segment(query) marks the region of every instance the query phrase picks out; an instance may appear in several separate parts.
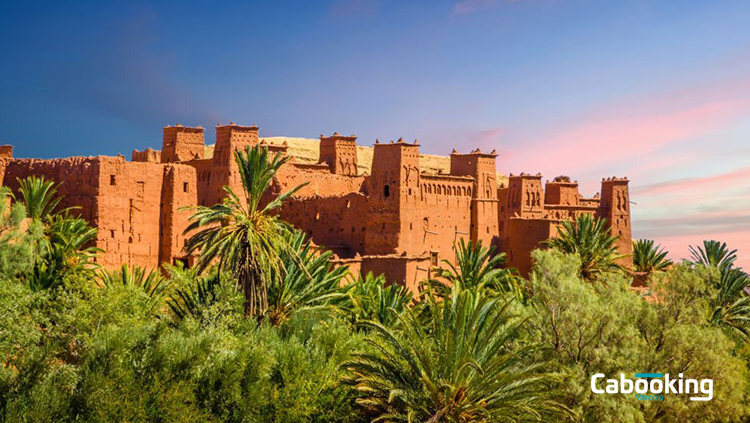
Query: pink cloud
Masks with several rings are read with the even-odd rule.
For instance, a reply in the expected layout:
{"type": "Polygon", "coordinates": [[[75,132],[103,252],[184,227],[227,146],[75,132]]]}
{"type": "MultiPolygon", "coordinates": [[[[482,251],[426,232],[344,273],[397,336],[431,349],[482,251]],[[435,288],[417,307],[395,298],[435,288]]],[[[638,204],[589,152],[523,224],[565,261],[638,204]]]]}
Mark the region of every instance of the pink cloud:
{"type": "Polygon", "coordinates": [[[686,178],[647,185],[643,185],[633,188],[633,193],[639,195],[649,195],[688,190],[694,193],[703,189],[708,189],[712,191],[734,185],[741,184],[746,184],[750,177],[750,168],[744,168],[721,174],[704,177],[686,178]]]}
{"type": "Polygon", "coordinates": [[[493,128],[481,131],[477,133],[475,138],[479,141],[479,147],[483,149],[487,149],[491,150],[493,145],[498,145],[500,136],[504,133],[504,129],[497,127],[499,128],[493,128]]]}
{"type": "Polygon", "coordinates": [[[579,172],[603,166],[608,163],[626,160],[639,156],[644,156],[684,140],[706,134],[730,120],[750,111],[750,100],[718,100],[672,111],[635,116],[630,113],[625,113],[571,127],[542,140],[532,140],[524,143],[527,147],[506,158],[507,165],[514,171],[553,173],[575,169],[579,172]]]}
{"type": "Polygon", "coordinates": [[[691,246],[702,245],[703,240],[707,240],[714,239],[722,242],[726,242],[730,248],[738,250],[738,260],[736,264],[746,270],[750,269],[750,229],[739,231],[730,231],[722,233],[702,234],[679,235],[657,238],[657,243],[661,243],[670,253],[670,257],[674,260],[688,259],[690,255],[688,247],[691,246]]]}

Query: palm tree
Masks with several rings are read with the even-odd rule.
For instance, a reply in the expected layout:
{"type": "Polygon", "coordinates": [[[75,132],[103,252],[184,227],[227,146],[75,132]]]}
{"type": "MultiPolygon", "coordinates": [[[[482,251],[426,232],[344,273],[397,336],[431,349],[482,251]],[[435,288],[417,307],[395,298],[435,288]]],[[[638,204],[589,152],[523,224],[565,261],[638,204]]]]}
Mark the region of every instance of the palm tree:
{"type": "Polygon", "coordinates": [[[205,315],[206,310],[217,302],[218,298],[217,292],[221,284],[221,275],[217,272],[210,275],[204,276],[198,276],[195,280],[195,284],[176,289],[175,293],[166,302],[176,317],[180,320],[190,317],[196,319],[202,319],[205,315]]]}
{"type": "Polygon", "coordinates": [[[358,279],[346,287],[349,301],[349,308],[348,313],[353,323],[369,320],[375,321],[386,326],[392,325],[395,321],[397,315],[407,309],[413,300],[412,293],[404,285],[394,284],[388,285],[384,275],[375,276],[371,271],[364,276],[360,274],[358,279]]]}
{"type": "MultiPolygon", "coordinates": [[[[57,195],[57,188],[53,181],[49,181],[45,180],[44,176],[39,177],[31,176],[24,179],[17,178],[19,186],[18,193],[20,194],[20,198],[26,209],[26,214],[28,218],[35,220],[44,220],[51,216],[61,200],[57,195]]],[[[15,194],[13,196],[14,200],[19,201],[15,194]]]]}
{"type": "Polygon", "coordinates": [[[737,259],[737,249],[730,250],[726,243],[713,240],[703,241],[703,246],[689,246],[693,264],[715,269],[718,273],[718,278],[711,278],[717,291],[717,296],[712,300],[713,312],[711,316],[711,323],[730,328],[745,337],[750,336],[748,325],[750,321],[750,296],[747,291],[750,287],[750,277],[739,268],[734,268],[734,263],[737,259]]]}
{"type": "Polygon", "coordinates": [[[445,267],[435,269],[436,276],[443,279],[453,286],[459,286],[466,289],[488,288],[496,292],[518,292],[517,279],[512,270],[500,268],[506,261],[505,253],[495,254],[495,247],[484,247],[480,241],[476,242],[471,241],[467,243],[463,239],[454,247],[456,255],[455,265],[447,260],[442,260],[445,267]]]}
{"type": "Polygon", "coordinates": [[[96,239],[97,230],[89,225],[87,221],[70,215],[72,209],[56,210],[61,200],[57,193],[57,184],[42,177],[31,176],[24,179],[17,179],[19,185],[18,196],[12,195],[16,202],[22,204],[30,221],[29,228],[43,227],[44,240],[40,242],[40,253],[28,280],[32,289],[47,289],[60,285],[67,274],[92,271],[96,266],[94,262],[95,255],[102,250],[92,246],[96,239]]]}
{"type": "Polygon", "coordinates": [[[245,294],[245,311],[248,316],[258,316],[264,313],[268,306],[268,286],[272,278],[277,277],[283,273],[282,251],[295,255],[291,250],[289,233],[292,227],[272,213],[304,185],[299,186],[279,195],[272,194],[269,189],[279,168],[291,158],[277,154],[272,160],[266,148],[248,146],[245,151],[237,151],[234,155],[244,192],[242,197],[229,186],[223,187],[227,197],[220,203],[209,207],[197,206],[185,234],[194,234],[187,240],[185,248],[189,255],[201,251],[196,263],[197,268],[201,273],[215,261],[220,271],[230,271],[245,294]],[[261,200],[265,194],[270,200],[264,206],[261,200]]]}
{"type": "Polygon", "coordinates": [[[455,422],[490,422],[553,421],[556,414],[564,411],[564,407],[555,400],[555,379],[543,370],[542,365],[531,357],[532,349],[528,347],[511,350],[508,346],[517,336],[524,321],[509,313],[510,302],[486,295],[481,291],[454,288],[449,297],[441,300],[431,295],[427,300],[432,311],[422,320],[412,308],[397,316],[397,324],[392,328],[373,321],[366,323],[374,334],[366,340],[369,347],[354,355],[342,365],[352,374],[348,380],[362,395],[357,401],[378,416],[373,421],[392,422],[396,421],[455,422]]]}
{"type": "Polygon", "coordinates": [[[674,263],[667,258],[668,252],[660,246],[656,246],[653,240],[644,239],[640,239],[633,242],[633,251],[634,271],[644,273],[650,274],[656,271],[665,271],[674,263]]]}
{"type": "Polygon", "coordinates": [[[287,241],[289,248],[281,251],[282,271],[278,277],[271,278],[268,287],[268,306],[265,314],[273,326],[281,324],[289,318],[295,311],[321,309],[329,309],[344,298],[344,294],[341,288],[341,281],[348,272],[348,268],[344,265],[332,270],[332,265],[329,261],[333,254],[329,251],[321,251],[313,247],[303,232],[293,231],[287,241]]]}
{"type": "Polygon", "coordinates": [[[106,289],[110,289],[118,287],[124,287],[133,288],[142,291],[148,298],[149,309],[155,309],[164,298],[170,285],[170,281],[166,279],[156,270],[146,271],[145,269],[137,266],[129,266],[124,263],[119,270],[111,271],[103,271],[98,274],[97,282],[102,287],[106,289]]]}
{"type": "Polygon", "coordinates": [[[559,228],[558,237],[549,239],[545,242],[547,246],[558,249],[562,252],[578,256],[581,261],[580,275],[588,281],[594,281],[601,273],[623,270],[616,260],[625,257],[618,252],[616,245],[617,236],[610,234],[606,226],[606,221],[589,215],[582,215],[574,221],[564,221],[559,228]]]}
{"type": "Polygon", "coordinates": [[[90,273],[96,269],[95,257],[102,250],[92,245],[96,239],[97,229],[89,226],[88,222],[80,218],[71,217],[66,213],[47,216],[47,224],[45,228],[45,233],[48,239],[43,250],[42,258],[36,265],[32,276],[29,280],[32,289],[49,289],[62,283],[66,275],[77,273],[90,273]]]}
{"type": "Polygon", "coordinates": [[[750,335],[748,328],[750,321],[750,297],[747,291],[750,286],[750,277],[740,269],[736,268],[725,267],[719,270],[718,293],[716,298],[712,301],[713,311],[711,318],[712,323],[727,327],[738,332],[746,337],[750,335]]]}
{"type": "Polygon", "coordinates": [[[732,267],[737,258],[737,250],[729,250],[729,249],[726,243],[713,240],[703,241],[703,246],[689,246],[693,263],[720,268],[727,267],[732,267]]]}

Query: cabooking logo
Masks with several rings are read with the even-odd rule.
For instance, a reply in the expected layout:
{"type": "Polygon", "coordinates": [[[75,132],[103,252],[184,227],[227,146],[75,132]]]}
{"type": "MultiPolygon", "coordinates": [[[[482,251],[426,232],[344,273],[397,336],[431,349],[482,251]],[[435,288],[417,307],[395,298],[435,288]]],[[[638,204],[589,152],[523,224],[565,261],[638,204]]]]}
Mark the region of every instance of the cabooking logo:
{"type": "Polygon", "coordinates": [[[598,386],[597,380],[606,378],[604,374],[598,373],[591,377],[591,390],[596,394],[629,394],[634,393],[636,400],[653,401],[663,401],[665,394],[676,394],[691,395],[702,394],[702,396],[690,396],[690,401],[710,401],[713,397],[713,379],[703,379],[699,381],[695,379],[684,379],[681,372],[677,378],[670,378],[670,374],[654,373],[635,373],[636,381],[627,378],[621,373],[619,379],[606,379],[604,390],[598,386]]]}

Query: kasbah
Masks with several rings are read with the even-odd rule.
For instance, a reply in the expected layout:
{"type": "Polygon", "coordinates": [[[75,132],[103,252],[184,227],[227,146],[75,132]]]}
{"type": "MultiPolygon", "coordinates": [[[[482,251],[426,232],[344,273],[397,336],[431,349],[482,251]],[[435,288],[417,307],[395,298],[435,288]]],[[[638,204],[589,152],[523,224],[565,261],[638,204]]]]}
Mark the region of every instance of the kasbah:
{"type": "Polygon", "coordinates": [[[0,146],[0,181],[12,190],[18,190],[17,179],[37,175],[59,183],[60,207],[73,207],[98,230],[96,246],[104,251],[96,261],[106,269],[128,264],[157,269],[162,263],[192,264],[194,257],[184,255],[185,233],[191,213],[185,206],[212,205],[222,201],[226,184],[238,192],[242,191],[233,152],[258,145],[292,158],[277,173],[272,190],[278,193],[308,182],[280,211],[280,217],[306,233],[315,244],[334,251],[333,264],[349,266],[351,273],[370,272],[386,275],[387,281],[404,285],[416,292],[419,282],[428,278],[434,267],[455,259],[453,245],[463,239],[490,245],[507,254],[507,264],[526,276],[532,267],[530,252],[557,233],[560,222],[586,214],[605,219],[611,233],[618,236],[617,247],[626,256],[621,264],[632,268],[632,251],[628,179],[615,177],[602,179],[600,193],[589,199],[579,195],[578,184],[567,177],[558,177],[542,185],[542,176],[526,174],[503,176],[496,174],[496,153],[474,150],[467,153],[452,152],[449,157],[420,155],[418,142],[375,142],[373,147],[357,147],[355,136],[321,135],[320,139],[291,142],[259,138],[259,127],[233,124],[216,126],[215,148],[206,147],[203,127],[165,126],[161,150],[133,151],[131,162],[120,156],[73,157],[54,159],[13,159],[12,146],[0,146]]]}

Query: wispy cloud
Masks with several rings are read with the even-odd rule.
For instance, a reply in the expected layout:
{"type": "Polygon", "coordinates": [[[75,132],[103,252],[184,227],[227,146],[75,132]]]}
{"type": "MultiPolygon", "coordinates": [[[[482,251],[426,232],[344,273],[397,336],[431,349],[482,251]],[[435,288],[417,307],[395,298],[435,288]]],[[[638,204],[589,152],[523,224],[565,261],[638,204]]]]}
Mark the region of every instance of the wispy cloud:
{"type": "Polygon", "coordinates": [[[737,265],[745,269],[750,269],[750,229],[732,230],[724,232],[711,232],[710,234],[700,233],[693,234],[668,236],[658,238],[658,242],[670,252],[670,257],[675,260],[687,259],[690,257],[689,250],[689,246],[701,245],[703,241],[713,239],[718,241],[725,242],[733,249],[738,249],[738,260],[737,265]]]}
{"type": "Polygon", "coordinates": [[[637,186],[632,191],[639,196],[661,194],[679,191],[689,190],[693,193],[707,189],[715,191],[730,186],[738,184],[748,185],[748,180],[750,180],[750,168],[742,168],[730,172],[702,177],[685,178],[657,183],[637,186]]]}
{"type": "Polygon", "coordinates": [[[692,105],[660,113],[636,116],[615,115],[594,121],[584,122],[570,127],[541,140],[530,140],[522,143],[527,147],[508,157],[507,164],[513,171],[542,172],[558,172],[573,168],[582,173],[614,163],[631,160],[635,157],[645,157],[661,149],[688,139],[703,135],[721,126],[730,120],[750,112],[750,100],[725,100],[692,105]]]}

